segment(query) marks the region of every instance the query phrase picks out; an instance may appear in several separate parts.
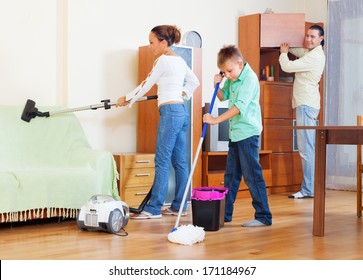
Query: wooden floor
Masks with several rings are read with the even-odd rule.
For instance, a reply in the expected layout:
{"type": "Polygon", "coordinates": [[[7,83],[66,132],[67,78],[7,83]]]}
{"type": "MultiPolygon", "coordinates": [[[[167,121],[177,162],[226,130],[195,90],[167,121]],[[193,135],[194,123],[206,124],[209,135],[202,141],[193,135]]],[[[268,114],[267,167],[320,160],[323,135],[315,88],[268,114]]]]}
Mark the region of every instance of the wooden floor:
{"type": "MultiPolygon", "coordinates": [[[[201,260],[205,259],[216,260],[325,260],[363,260],[363,232],[362,219],[356,217],[356,192],[327,190],[325,237],[313,237],[312,232],[313,199],[299,200],[288,199],[286,194],[274,194],[269,197],[270,206],[273,216],[273,225],[269,227],[251,228],[243,228],[239,224],[254,217],[250,199],[243,198],[236,201],[236,208],[232,223],[227,223],[217,231],[207,231],[204,242],[188,246],[170,243],[167,239],[168,234],[174,226],[177,217],[163,217],[162,219],[141,221],[130,220],[125,228],[128,233],[127,238],[103,232],[82,231],[78,229],[74,220],[64,220],[60,222],[28,224],[0,224],[0,260],[26,260],[31,259],[44,260],[48,259],[57,260],[160,260],[201,260]]],[[[191,213],[188,209],[189,215],[181,219],[180,225],[192,222],[191,213]]]]}

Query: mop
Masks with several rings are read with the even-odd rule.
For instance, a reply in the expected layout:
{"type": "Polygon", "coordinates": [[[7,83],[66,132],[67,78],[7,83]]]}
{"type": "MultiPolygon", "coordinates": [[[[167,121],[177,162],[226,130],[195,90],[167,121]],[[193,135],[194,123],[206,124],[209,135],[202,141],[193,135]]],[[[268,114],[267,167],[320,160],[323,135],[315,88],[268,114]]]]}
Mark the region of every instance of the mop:
{"type": "MultiPolygon", "coordinates": [[[[32,100],[28,99],[25,106],[21,116],[22,121],[30,122],[32,118],[39,117],[49,117],[55,115],[74,112],[86,110],[95,110],[99,108],[110,109],[111,107],[116,105],[116,102],[110,102],[110,100],[109,99],[103,100],[98,104],[85,106],[81,107],[65,109],[51,112],[40,112],[35,106],[36,103],[32,100]]],[[[157,98],[156,94],[155,96],[146,96],[139,99],[138,101],[157,99],[157,98]]]]}
{"type": "MultiPolygon", "coordinates": [[[[198,159],[199,154],[201,149],[208,125],[207,123],[204,123],[202,133],[193,162],[191,170],[185,189],[183,197],[175,225],[171,232],[168,235],[168,240],[173,243],[176,243],[184,245],[190,245],[204,241],[205,234],[204,229],[201,227],[190,225],[183,225],[179,227],[180,220],[183,210],[184,205],[186,201],[186,197],[189,189],[188,186],[190,185],[198,159]]],[[[217,83],[215,87],[213,95],[208,113],[211,114],[214,104],[218,91],[220,83],[217,83]]],[[[221,76],[224,73],[220,72],[221,76]]]]}

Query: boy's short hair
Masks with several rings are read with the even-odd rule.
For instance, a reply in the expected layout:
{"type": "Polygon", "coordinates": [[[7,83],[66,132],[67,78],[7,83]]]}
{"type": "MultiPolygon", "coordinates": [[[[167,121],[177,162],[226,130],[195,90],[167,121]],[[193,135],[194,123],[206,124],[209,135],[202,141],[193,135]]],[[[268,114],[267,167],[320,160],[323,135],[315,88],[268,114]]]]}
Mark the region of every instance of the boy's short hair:
{"type": "Polygon", "coordinates": [[[227,60],[231,59],[238,60],[236,61],[240,60],[244,61],[243,58],[243,57],[240,51],[236,46],[232,45],[229,45],[225,46],[219,51],[217,61],[217,65],[219,68],[222,67],[227,60]]]}

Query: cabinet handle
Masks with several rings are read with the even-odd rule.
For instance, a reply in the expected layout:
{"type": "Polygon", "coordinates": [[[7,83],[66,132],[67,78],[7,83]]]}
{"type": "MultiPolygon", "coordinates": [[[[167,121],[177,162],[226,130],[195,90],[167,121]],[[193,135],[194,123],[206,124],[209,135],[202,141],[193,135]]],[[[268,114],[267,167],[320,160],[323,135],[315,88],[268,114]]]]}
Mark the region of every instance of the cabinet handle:
{"type": "Polygon", "coordinates": [[[224,181],[223,181],[219,183],[221,184],[219,185],[224,185],[224,181]]]}
{"type": "Polygon", "coordinates": [[[136,195],[134,196],[143,196],[148,194],[148,192],[139,192],[134,194],[136,195]]]}
{"type": "Polygon", "coordinates": [[[137,160],[136,163],[150,163],[150,160],[137,160]]]}
{"type": "Polygon", "coordinates": [[[287,153],[283,152],[276,152],[273,154],[278,155],[283,155],[287,153]]]}
{"type": "Polygon", "coordinates": [[[137,174],[134,176],[139,177],[146,177],[151,175],[149,174],[137,174]]]}

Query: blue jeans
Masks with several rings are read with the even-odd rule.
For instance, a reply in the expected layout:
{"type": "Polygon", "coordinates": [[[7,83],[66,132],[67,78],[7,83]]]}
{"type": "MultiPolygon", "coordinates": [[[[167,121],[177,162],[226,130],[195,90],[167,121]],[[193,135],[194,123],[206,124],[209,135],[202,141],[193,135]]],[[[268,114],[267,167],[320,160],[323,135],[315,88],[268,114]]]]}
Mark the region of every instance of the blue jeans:
{"type": "Polygon", "coordinates": [[[265,181],[262,174],[262,169],[259,160],[259,136],[253,136],[237,142],[231,142],[230,140],[225,174],[224,179],[225,185],[229,190],[226,196],[225,221],[231,221],[234,208],[234,204],[242,178],[243,177],[245,182],[249,189],[252,199],[252,204],[255,210],[255,219],[267,225],[272,225],[272,215],[269,208],[265,181]]]}
{"type": "MultiPolygon", "coordinates": [[[[296,131],[297,135],[297,145],[302,161],[303,181],[301,185],[301,193],[305,196],[314,196],[314,185],[315,151],[315,140],[316,130],[311,130],[300,129],[296,131]]],[[[316,120],[320,110],[304,105],[296,107],[296,125],[301,126],[316,126],[316,120]]]]}
{"type": "MultiPolygon", "coordinates": [[[[159,108],[160,117],[158,125],[158,129],[155,158],[155,176],[153,184],[151,197],[148,204],[144,208],[144,210],[154,215],[159,215],[167,195],[168,189],[168,182],[170,167],[170,161],[175,171],[175,196],[171,205],[172,209],[179,210],[182,200],[189,175],[189,166],[187,160],[187,141],[186,137],[189,124],[189,113],[183,104],[169,104],[163,105],[159,108]]],[[[187,206],[186,202],[183,209],[185,210],[187,206]]]]}

